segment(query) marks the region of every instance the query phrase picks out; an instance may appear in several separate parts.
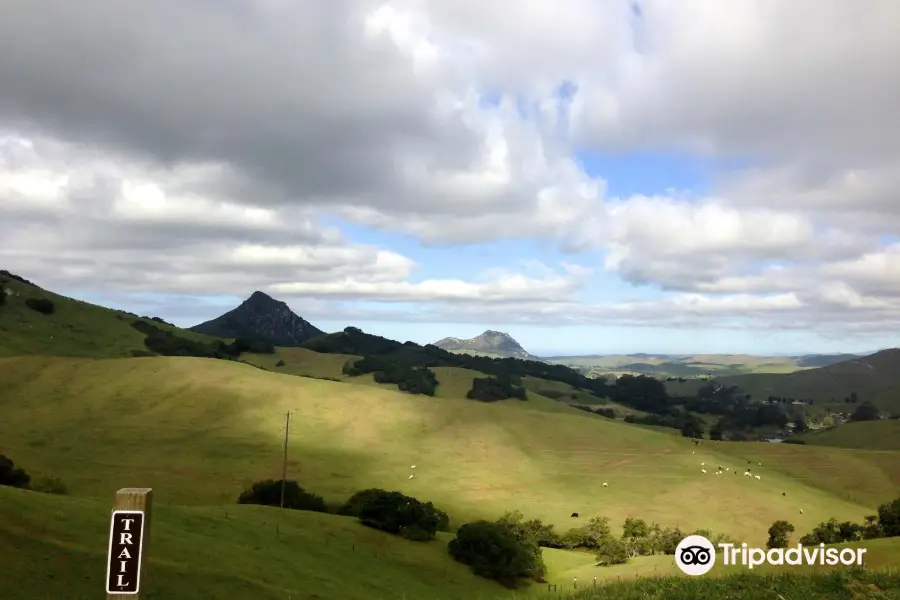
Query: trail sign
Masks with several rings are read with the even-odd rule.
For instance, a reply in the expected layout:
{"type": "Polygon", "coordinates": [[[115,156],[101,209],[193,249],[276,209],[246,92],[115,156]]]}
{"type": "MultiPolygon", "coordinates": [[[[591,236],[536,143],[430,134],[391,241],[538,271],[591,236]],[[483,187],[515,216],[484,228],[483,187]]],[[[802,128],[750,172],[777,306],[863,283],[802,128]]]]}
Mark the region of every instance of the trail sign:
{"type": "Polygon", "coordinates": [[[141,577],[143,570],[143,556],[149,531],[151,490],[146,488],[124,488],[117,493],[115,506],[111,514],[106,584],[107,598],[128,595],[138,598],[143,596],[141,588],[141,577]]]}

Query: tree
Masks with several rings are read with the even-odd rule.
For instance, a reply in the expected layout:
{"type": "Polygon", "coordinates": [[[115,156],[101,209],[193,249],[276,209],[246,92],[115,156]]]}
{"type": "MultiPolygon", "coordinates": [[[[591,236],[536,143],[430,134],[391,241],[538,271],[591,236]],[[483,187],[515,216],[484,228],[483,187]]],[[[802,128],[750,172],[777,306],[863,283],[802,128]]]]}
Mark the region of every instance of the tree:
{"type": "Polygon", "coordinates": [[[862,539],[875,539],[885,537],[878,515],[869,515],[865,517],[865,523],[862,528],[862,539]]]}
{"type": "Polygon", "coordinates": [[[372,488],[355,492],[337,511],[337,515],[359,517],[361,508],[369,501],[383,494],[387,494],[387,491],[379,488],[372,488]]]}
{"type": "Polygon", "coordinates": [[[850,420],[854,422],[879,420],[879,412],[878,408],[868,401],[865,401],[858,406],[850,416],[850,420]]]}
{"type": "Polygon", "coordinates": [[[15,466],[13,461],[4,455],[0,454],[0,485],[22,488],[28,488],[31,478],[29,474],[22,469],[15,466]]]}
{"type": "Polygon", "coordinates": [[[364,525],[401,536],[416,541],[426,541],[434,538],[438,529],[447,529],[449,525],[449,517],[429,502],[425,503],[396,491],[371,494],[359,507],[358,518],[364,525]]]}
{"type": "Polygon", "coordinates": [[[883,536],[888,537],[895,537],[900,536],[900,496],[892,502],[881,505],[878,509],[878,521],[883,536]]]}
{"type": "Polygon", "coordinates": [[[652,529],[644,520],[627,517],[624,521],[622,539],[627,549],[628,556],[638,556],[653,554],[653,546],[650,537],[652,529]]]}
{"type": "Polygon", "coordinates": [[[794,526],[786,521],[782,520],[778,520],[773,523],[768,530],[769,537],[766,544],[767,548],[785,548],[789,545],[790,536],[795,530],[794,526]]]}
{"type": "Polygon", "coordinates": [[[681,433],[683,437],[696,438],[702,438],[704,433],[702,426],[697,420],[691,419],[684,423],[681,428],[681,433]]]}
{"type": "MultiPolygon", "coordinates": [[[[271,506],[281,506],[282,480],[268,479],[255,482],[250,488],[241,493],[238,499],[238,504],[255,504],[271,506]]],[[[323,498],[302,489],[296,481],[287,479],[284,483],[284,508],[322,512],[327,512],[327,507],[323,498]]]]}
{"type": "Polygon", "coordinates": [[[510,527],[500,522],[482,521],[462,525],[448,547],[449,553],[457,562],[470,566],[476,575],[498,581],[509,587],[516,587],[519,578],[529,577],[535,579],[543,577],[545,570],[538,545],[531,541],[518,539],[510,527]]]}
{"type": "Polygon", "coordinates": [[[723,440],[724,432],[722,426],[717,422],[710,430],[709,435],[709,440],[719,441],[723,440]]]}
{"type": "Polygon", "coordinates": [[[800,433],[810,430],[807,422],[803,416],[799,415],[794,422],[795,424],[794,431],[800,433]]]}
{"type": "Polygon", "coordinates": [[[5,281],[0,281],[0,307],[6,303],[7,297],[6,289],[6,285],[5,281]]]}
{"type": "Polygon", "coordinates": [[[607,537],[600,541],[596,553],[596,559],[599,565],[610,565],[626,563],[629,557],[629,552],[625,543],[621,540],[611,537],[607,537]]]}

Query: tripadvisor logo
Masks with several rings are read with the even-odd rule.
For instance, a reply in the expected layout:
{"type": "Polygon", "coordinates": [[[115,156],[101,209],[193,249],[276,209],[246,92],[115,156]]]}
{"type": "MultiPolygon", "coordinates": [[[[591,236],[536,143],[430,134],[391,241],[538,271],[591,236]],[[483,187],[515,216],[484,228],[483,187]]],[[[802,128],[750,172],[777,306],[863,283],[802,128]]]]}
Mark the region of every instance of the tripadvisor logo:
{"type": "MultiPolygon", "coordinates": [[[[722,565],[743,565],[750,569],[767,563],[771,565],[829,565],[862,566],[866,548],[827,548],[821,543],[817,546],[805,547],[801,544],[788,548],[775,548],[771,549],[753,548],[744,543],[739,546],[732,543],[722,543],[718,545],[722,554],[722,565]]],[[[675,555],[676,564],[685,573],[692,576],[703,575],[712,569],[716,561],[716,548],[705,536],[691,535],[683,539],[676,548],[675,555]]]]}
{"type": "Polygon", "coordinates": [[[684,538],[677,546],[675,552],[676,565],[685,573],[692,576],[703,575],[712,569],[715,564],[716,558],[715,547],[706,537],[698,535],[691,535],[684,538]]]}

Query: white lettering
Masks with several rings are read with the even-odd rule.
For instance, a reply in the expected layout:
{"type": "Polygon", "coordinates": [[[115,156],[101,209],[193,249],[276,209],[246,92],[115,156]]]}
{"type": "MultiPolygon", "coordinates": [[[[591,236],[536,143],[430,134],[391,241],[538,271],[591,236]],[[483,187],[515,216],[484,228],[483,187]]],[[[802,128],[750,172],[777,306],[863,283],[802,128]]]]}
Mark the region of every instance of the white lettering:
{"type": "Polygon", "coordinates": [[[788,549],[785,553],[785,560],[787,564],[792,565],[798,565],[802,564],[802,553],[801,546],[799,545],[795,548],[788,549]]]}
{"type": "Polygon", "coordinates": [[[122,552],[116,557],[120,559],[123,558],[130,559],[132,558],[130,554],[127,549],[128,548],[123,548],[122,552]]]}
{"type": "Polygon", "coordinates": [[[753,548],[749,550],[749,561],[748,566],[751,570],[755,566],[762,565],[765,561],[766,555],[764,551],[760,548],[753,548]]]}
{"type": "Polygon", "coordinates": [[[827,556],[826,563],[830,566],[835,566],[839,562],[838,549],[834,548],[829,548],[826,552],[827,556]]]}
{"type": "Polygon", "coordinates": [[[820,547],[821,551],[819,555],[820,557],[820,565],[824,565],[825,563],[825,558],[826,552],[824,543],[820,543],[820,547]]]}
{"type": "Polygon", "coordinates": [[[865,554],[867,550],[863,548],[858,548],[857,551],[857,555],[856,564],[858,565],[862,565],[863,561],[863,554],[865,554]]]}
{"type": "Polygon", "coordinates": [[[117,585],[121,587],[131,586],[130,585],[130,583],[127,583],[123,581],[124,575],[120,574],[117,577],[117,585]]]}
{"type": "Polygon", "coordinates": [[[124,529],[126,531],[130,531],[130,524],[136,520],[135,518],[126,518],[122,520],[125,524],[124,529]]]}
{"type": "Polygon", "coordinates": [[[856,553],[854,549],[850,548],[845,548],[840,551],[840,562],[843,564],[848,566],[853,564],[856,560],[856,553]]]}
{"type": "Polygon", "coordinates": [[[811,553],[809,547],[804,547],[803,552],[806,559],[807,564],[811,565],[815,563],[816,558],[819,554],[819,548],[813,548],[811,553]]]}
{"type": "Polygon", "coordinates": [[[729,561],[729,551],[734,548],[734,544],[730,543],[720,543],[718,546],[723,549],[724,564],[727,565],[731,564],[729,561]]]}
{"type": "Polygon", "coordinates": [[[123,573],[126,571],[126,567],[127,561],[120,561],[120,572],[123,573]]]}
{"type": "Polygon", "coordinates": [[[767,551],[766,559],[769,564],[776,565],[784,565],[784,550],[780,548],[774,548],[767,551]]]}
{"type": "Polygon", "coordinates": [[[130,533],[120,533],[120,539],[121,539],[120,543],[121,545],[128,544],[133,544],[132,539],[132,534],[130,533]]]}

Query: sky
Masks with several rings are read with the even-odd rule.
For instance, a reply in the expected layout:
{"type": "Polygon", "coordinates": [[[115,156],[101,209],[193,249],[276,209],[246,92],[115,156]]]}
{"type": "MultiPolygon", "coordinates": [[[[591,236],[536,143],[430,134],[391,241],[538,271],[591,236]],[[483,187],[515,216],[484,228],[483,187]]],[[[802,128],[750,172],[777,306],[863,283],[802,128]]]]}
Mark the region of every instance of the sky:
{"type": "Polygon", "coordinates": [[[495,329],[509,333],[535,354],[863,352],[900,344],[900,69],[890,56],[900,56],[900,4],[894,0],[628,0],[318,0],[303,2],[284,0],[0,0],[0,175],[0,266],[59,293],[189,326],[216,317],[259,289],[288,303],[294,311],[327,332],[352,324],[379,335],[422,343],[495,329]]]}

